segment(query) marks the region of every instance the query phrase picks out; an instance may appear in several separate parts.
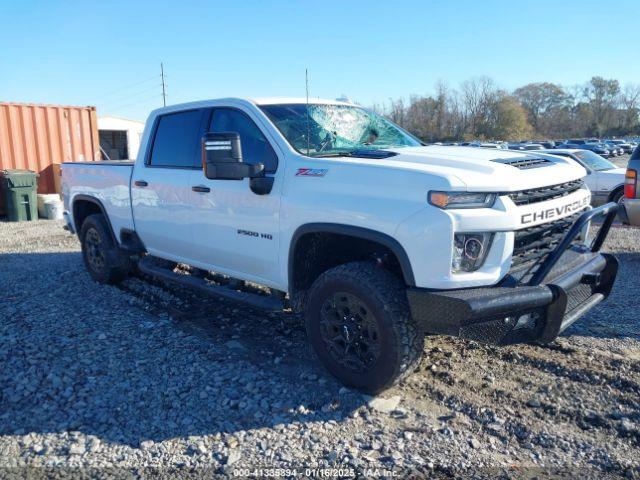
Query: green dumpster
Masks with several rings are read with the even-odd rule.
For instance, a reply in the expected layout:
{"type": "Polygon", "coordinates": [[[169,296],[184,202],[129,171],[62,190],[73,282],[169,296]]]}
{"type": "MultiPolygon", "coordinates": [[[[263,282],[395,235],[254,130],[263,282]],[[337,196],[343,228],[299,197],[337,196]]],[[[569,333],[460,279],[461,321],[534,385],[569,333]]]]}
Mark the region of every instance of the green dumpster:
{"type": "Polygon", "coordinates": [[[37,180],[38,174],[28,170],[2,170],[0,173],[0,189],[4,202],[3,209],[9,221],[24,221],[37,220],[38,216],[37,207],[37,180]]]}

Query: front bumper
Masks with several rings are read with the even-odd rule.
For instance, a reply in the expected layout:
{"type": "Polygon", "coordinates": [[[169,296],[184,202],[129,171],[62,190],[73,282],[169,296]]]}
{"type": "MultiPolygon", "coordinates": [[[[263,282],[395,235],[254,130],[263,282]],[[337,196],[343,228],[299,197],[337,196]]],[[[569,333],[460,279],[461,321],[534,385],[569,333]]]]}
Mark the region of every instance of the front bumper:
{"type": "Polygon", "coordinates": [[[433,291],[415,288],[409,289],[407,294],[413,318],[429,333],[452,335],[492,344],[508,344],[535,341],[550,342],[579,318],[609,295],[617,274],[618,262],[613,255],[598,253],[606,237],[617,211],[617,204],[610,203],[596,209],[585,212],[575,223],[554,252],[542,263],[526,285],[506,286],[506,282],[493,287],[444,291],[433,291]],[[573,241],[593,218],[602,215],[606,218],[591,246],[580,249],[571,246],[573,241]]]}

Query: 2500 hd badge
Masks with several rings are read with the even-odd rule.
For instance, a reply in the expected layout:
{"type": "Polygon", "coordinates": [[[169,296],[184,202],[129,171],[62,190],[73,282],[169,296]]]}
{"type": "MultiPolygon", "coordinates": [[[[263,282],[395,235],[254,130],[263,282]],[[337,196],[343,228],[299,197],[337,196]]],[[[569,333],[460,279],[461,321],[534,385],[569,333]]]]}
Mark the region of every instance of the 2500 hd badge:
{"type": "Polygon", "coordinates": [[[558,207],[541,210],[537,212],[532,212],[521,215],[521,224],[527,224],[544,220],[548,220],[570,213],[577,211],[588,205],[590,201],[590,197],[587,196],[580,200],[577,200],[571,203],[558,207]]]}

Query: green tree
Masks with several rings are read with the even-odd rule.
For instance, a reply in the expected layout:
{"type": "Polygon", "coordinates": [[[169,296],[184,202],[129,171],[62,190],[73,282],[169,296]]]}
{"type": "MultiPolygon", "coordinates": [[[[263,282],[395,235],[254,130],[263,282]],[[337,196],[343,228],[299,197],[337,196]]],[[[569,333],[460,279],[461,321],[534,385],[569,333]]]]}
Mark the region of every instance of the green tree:
{"type": "Polygon", "coordinates": [[[505,96],[496,102],[494,116],[495,114],[493,137],[497,139],[501,139],[509,141],[516,141],[530,138],[533,132],[533,128],[528,121],[526,110],[514,96],[505,96]]]}

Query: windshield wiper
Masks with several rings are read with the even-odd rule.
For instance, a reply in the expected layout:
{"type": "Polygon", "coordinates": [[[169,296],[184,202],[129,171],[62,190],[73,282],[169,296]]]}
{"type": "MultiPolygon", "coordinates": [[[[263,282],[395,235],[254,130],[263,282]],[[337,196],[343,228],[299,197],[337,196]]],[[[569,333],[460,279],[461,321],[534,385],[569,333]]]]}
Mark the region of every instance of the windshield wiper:
{"type": "Polygon", "coordinates": [[[377,149],[356,149],[348,151],[340,152],[335,152],[323,154],[314,155],[314,158],[331,157],[353,157],[375,159],[382,159],[398,155],[398,153],[385,150],[377,149]]]}
{"type": "Polygon", "coordinates": [[[344,151],[346,152],[341,152],[323,153],[315,155],[311,155],[315,158],[339,157],[343,156],[348,157],[352,155],[355,151],[344,151]]]}

